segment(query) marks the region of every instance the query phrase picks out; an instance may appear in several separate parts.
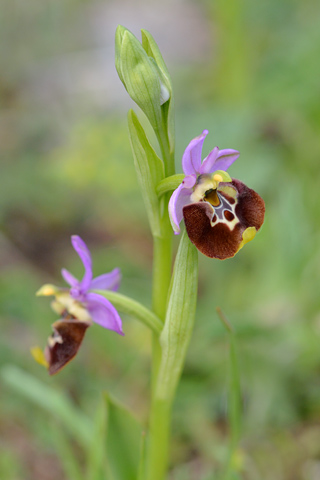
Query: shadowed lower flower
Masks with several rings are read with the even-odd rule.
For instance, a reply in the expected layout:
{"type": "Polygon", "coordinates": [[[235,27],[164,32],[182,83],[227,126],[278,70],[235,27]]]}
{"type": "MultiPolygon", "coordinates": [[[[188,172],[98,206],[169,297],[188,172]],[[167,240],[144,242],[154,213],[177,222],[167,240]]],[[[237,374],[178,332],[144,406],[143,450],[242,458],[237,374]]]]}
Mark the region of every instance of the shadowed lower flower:
{"type": "Polygon", "coordinates": [[[201,135],[191,140],[182,157],[182,167],[186,176],[183,181],[173,193],[169,202],[169,213],[172,226],[176,234],[180,233],[180,223],[183,217],[189,238],[199,251],[211,258],[226,259],[234,256],[244,244],[252,240],[263,223],[265,210],[264,201],[257,193],[238,180],[232,179],[226,171],[239,156],[239,152],[231,149],[220,150],[216,146],[201,163],[201,156],[203,143],[208,131],[204,130],[201,135]]]}
{"type": "Polygon", "coordinates": [[[66,288],[60,288],[47,284],[40,288],[36,295],[52,296],[56,297],[51,304],[54,311],[60,315],[60,319],[52,324],[53,333],[48,339],[43,359],[37,348],[33,350],[33,355],[39,363],[46,364],[50,375],[54,374],[61,370],[76,354],[81,344],[87,329],[94,322],[123,336],[121,319],[117,311],[109,301],[101,295],[90,291],[97,289],[118,291],[121,278],[120,270],[116,269],[93,279],[92,270],[92,262],[90,252],[83,240],[79,236],[73,235],[71,239],[73,247],[78,254],[84,266],[85,272],[81,281],[77,280],[68,270],[62,269],[61,273],[66,282],[70,285],[70,289],[66,288]]]}

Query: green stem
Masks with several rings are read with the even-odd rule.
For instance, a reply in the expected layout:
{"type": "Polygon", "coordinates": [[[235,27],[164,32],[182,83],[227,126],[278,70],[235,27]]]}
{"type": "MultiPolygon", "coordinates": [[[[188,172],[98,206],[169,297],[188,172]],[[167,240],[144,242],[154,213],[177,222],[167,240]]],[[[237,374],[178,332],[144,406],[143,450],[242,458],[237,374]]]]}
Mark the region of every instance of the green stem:
{"type": "Polygon", "coordinates": [[[159,145],[160,147],[165,168],[165,177],[170,176],[175,173],[174,152],[170,150],[170,147],[164,119],[162,120],[162,126],[159,130],[155,131],[159,145]]]}
{"type": "MultiPolygon", "coordinates": [[[[152,343],[152,385],[150,419],[150,429],[149,444],[147,462],[147,480],[162,480],[167,469],[168,457],[168,447],[170,431],[170,407],[166,402],[159,404],[156,398],[155,391],[161,358],[161,348],[158,335],[153,334],[152,343]]],[[[153,276],[152,307],[155,314],[164,322],[167,304],[167,299],[171,278],[172,254],[172,232],[167,209],[168,198],[165,198],[165,208],[161,224],[162,237],[154,237],[153,276]]]]}
{"type": "MultiPolygon", "coordinates": [[[[171,275],[172,247],[171,234],[170,236],[160,237],[154,237],[153,269],[153,280],[152,303],[153,312],[164,322],[166,311],[167,296],[170,283],[171,275]]],[[[157,335],[153,335],[152,346],[152,392],[153,392],[157,377],[158,369],[161,358],[161,348],[159,343],[159,339],[157,335]]]]}
{"type": "Polygon", "coordinates": [[[158,400],[154,394],[152,401],[150,420],[150,436],[149,453],[147,465],[147,480],[165,480],[168,467],[168,458],[170,433],[171,419],[171,410],[172,402],[167,400],[158,400]]]}
{"type": "MultiPolygon", "coordinates": [[[[154,249],[153,272],[152,308],[155,314],[163,321],[165,320],[167,295],[170,283],[171,277],[172,253],[172,246],[171,231],[169,236],[159,237],[154,237],[154,249]]],[[[168,224],[166,227],[172,228],[171,227],[168,219],[168,224]]]]}
{"type": "MultiPolygon", "coordinates": [[[[149,422],[150,429],[148,450],[146,467],[147,471],[146,480],[164,480],[167,471],[169,442],[170,434],[171,402],[165,401],[159,401],[156,396],[156,389],[159,369],[162,358],[162,352],[159,337],[153,334],[152,343],[152,383],[150,417],[149,422]]],[[[162,197],[160,206],[163,210],[161,221],[161,236],[154,236],[153,278],[152,305],[154,313],[164,322],[166,314],[167,304],[167,300],[171,278],[172,258],[172,229],[169,218],[168,209],[170,194],[168,193],[162,197]]],[[[165,176],[169,176],[175,174],[174,152],[170,147],[166,125],[163,116],[162,121],[162,128],[155,132],[159,143],[165,168],[165,176]]]]}

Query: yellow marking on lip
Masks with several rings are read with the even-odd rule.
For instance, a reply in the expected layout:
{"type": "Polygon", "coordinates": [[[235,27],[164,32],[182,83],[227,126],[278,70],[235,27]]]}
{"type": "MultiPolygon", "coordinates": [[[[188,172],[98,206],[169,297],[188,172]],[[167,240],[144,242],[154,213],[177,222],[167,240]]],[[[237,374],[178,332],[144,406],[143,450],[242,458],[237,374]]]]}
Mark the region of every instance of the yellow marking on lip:
{"type": "Polygon", "coordinates": [[[57,294],[58,288],[53,285],[49,284],[45,284],[36,292],[36,296],[53,296],[57,294]]]}
{"type": "Polygon", "coordinates": [[[217,182],[221,182],[223,181],[223,177],[219,174],[215,174],[213,177],[213,181],[214,180],[217,182]]]}
{"type": "Polygon", "coordinates": [[[240,243],[238,251],[247,243],[254,239],[255,235],[256,235],[257,231],[255,227],[249,227],[243,232],[242,237],[242,242],[240,243]]]}
{"type": "Polygon", "coordinates": [[[39,346],[35,346],[37,347],[32,347],[30,350],[31,354],[36,362],[45,367],[48,368],[48,363],[42,350],[39,346]]]}

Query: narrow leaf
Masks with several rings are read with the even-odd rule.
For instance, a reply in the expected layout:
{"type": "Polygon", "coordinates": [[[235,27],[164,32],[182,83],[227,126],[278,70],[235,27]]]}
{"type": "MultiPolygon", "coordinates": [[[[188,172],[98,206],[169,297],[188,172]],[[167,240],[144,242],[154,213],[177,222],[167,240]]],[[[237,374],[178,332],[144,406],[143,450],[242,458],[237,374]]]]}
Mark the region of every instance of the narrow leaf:
{"type": "Polygon", "coordinates": [[[135,166],[147,213],[151,230],[154,236],[161,236],[160,221],[160,210],[158,197],[156,193],[156,187],[163,178],[164,172],[163,162],[159,158],[150,144],[142,127],[135,113],[131,109],[128,114],[129,135],[134,158],[135,166]]]}
{"type": "Polygon", "coordinates": [[[124,85],[125,87],[125,84],[122,73],[121,58],[121,48],[124,34],[126,30],[123,26],[119,25],[117,26],[115,37],[115,63],[116,69],[120,79],[124,85]]]}
{"type": "Polygon", "coordinates": [[[1,373],[4,382],[20,394],[27,398],[54,417],[60,420],[62,424],[69,432],[83,447],[87,447],[90,443],[92,435],[92,425],[89,419],[61,392],[43,383],[33,376],[14,366],[7,365],[2,368],[1,373]]]}
{"type": "Polygon", "coordinates": [[[145,480],[146,474],[146,434],[143,430],[141,437],[140,450],[140,459],[138,472],[138,476],[137,480],[145,480]]]}
{"type": "Polygon", "coordinates": [[[100,401],[95,413],[92,440],[87,452],[87,471],[86,480],[109,480],[111,477],[110,473],[106,475],[108,468],[106,454],[107,419],[107,405],[104,399],[100,401]]]}
{"type": "Polygon", "coordinates": [[[106,395],[105,399],[107,407],[108,415],[107,448],[107,454],[110,467],[115,479],[120,480],[137,480],[140,461],[140,442],[142,431],[142,427],[127,409],[114,400],[110,396],[106,395]]]}
{"type": "Polygon", "coordinates": [[[165,77],[167,78],[168,84],[168,88],[170,87],[171,83],[170,75],[159,48],[157,44],[151,34],[145,29],[141,29],[142,41],[142,46],[146,52],[148,56],[153,58],[165,77]]]}
{"type": "Polygon", "coordinates": [[[51,423],[49,427],[51,440],[53,441],[55,449],[58,455],[67,479],[68,478],[74,480],[85,480],[84,476],[81,471],[79,464],[79,460],[76,456],[71,444],[68,438],[59,425],[51,423]]]}
{"type": "Polygon", "coordinates": [[[160,337],[160,341],[162,348],[162,358],[159,371],[156,393],[157,398],[162,399],[173,398],[183,367],[187,350],[193,330],[197,296],[198,268],[198,256],[196,248],[191,243],[185,231],[184,231],[180,243],[174,267],[173,277],[164,328],[160,337]]]}

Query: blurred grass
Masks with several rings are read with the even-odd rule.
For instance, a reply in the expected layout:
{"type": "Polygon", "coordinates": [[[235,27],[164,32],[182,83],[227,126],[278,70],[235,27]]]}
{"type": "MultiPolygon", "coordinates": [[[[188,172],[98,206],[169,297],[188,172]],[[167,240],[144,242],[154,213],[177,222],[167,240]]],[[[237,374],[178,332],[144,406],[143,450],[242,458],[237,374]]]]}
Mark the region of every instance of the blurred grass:
{"type": "MultiPolygon", "coordinates": [[[[260,234],[232,260],[221,262],[200,258],[200,283],[196,330],[175,405],[172,450],[174,480],[211,479],[222,471],[228,445],[227,402],[227,338],[214,310],[219,304],[236,327],[244,409],[241,455],[243,479],[312,480],[319,478],[320,435],[319,286],[320,252],[319,181],[320,131],[318,64],[320,41],[316,1],[256,2],[249,0],[240,4],[204,1],[198,5],[212,35],[212,57],[182,66],[171,65],[177,100],[177,170],[181,171],[180,158],[188,142],[206,127],[210,132],[203,149],[206,154],[217,144],[222,148],[237,148],[242,154],[230,173],[258,191],[266,201],[266,222],[260,234]]],[[[0,195],[1,259],[0,297],[1,311],[0,364],[19,366],[54,389],[65,391],[88,416],[97,406],[105,389],[145,419],[148,401],[149,363],[149,333],[140,325],[124,318],[125,338],[111,334],[102,335],[98,327],[89,330],[77,359],[57,377],[49,379],[28,353],[31,345],[44,344],[54,317],[46,299],[35,299],[34,292],[45,282],[61,283],[60,268],[64,266],[80,277],[82,269],[68,239],[75,232],[85,239],[93,253],[95,276],[119,265],[125,278],[120,291],[150,305],[151,240],[135,175],[127,136],[125,112],[92,108],[87,97],[75,105],[60,92],[53,98],[39,90],[39,99],[29,84],[41,85],[43,68],[65,53],[81,50],[89,39],[76,28],[76,19],[80,18],[86,2],[69,0],[62,7],[54,2],[11,2],[2,0],[0,98],[3,154],[0,195]],[[27,44],[24,40],[26,32],[33,32],[27,44]]],[[[48,428],[50,417],[2,384],[0,400],[0,478],[7,480],[64,478],[48,428]]]]}

